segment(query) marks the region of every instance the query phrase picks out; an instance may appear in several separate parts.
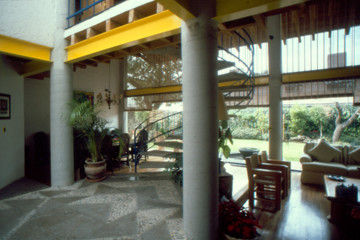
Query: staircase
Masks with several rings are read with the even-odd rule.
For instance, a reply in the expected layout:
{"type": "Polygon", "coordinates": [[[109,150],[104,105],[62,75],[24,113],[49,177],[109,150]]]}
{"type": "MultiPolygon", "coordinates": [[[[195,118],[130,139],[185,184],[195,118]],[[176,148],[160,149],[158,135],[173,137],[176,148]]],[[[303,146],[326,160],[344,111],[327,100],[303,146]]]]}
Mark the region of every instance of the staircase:
{"type": "MultiPolygon", "coordinates": [[[[253,99],[255,81],[254,70],[254,50],[253,43],[248,33],[243,29],[241,35],[238,30],[232,32],[232,35],[244,43],[242,44],[250,50],[252,58],[250,63],[248,64],[240,58],[240,47],[237,49],[231,48],[231,50],[225,47],[227,44],[223,42],[222,37],[218,47],[219,51],[217,65],[217,72],[231,68],[233,70],[226,73],[217,75],[217,80],[219,84],[219,89],[222,93],[227,107],[234,109],[244,108],[253,99]]],[[[141,123],[137,126],[134,132],[134,145],[135,147],[141,130],[145,130],[148,134],[147,146],[146,150],[135,151],[135,172],[137,172],[137,166],[142,156],[154,156],[166,158],[173,158],[174,154],[182,154],[183,143],[182,142],[182,111],[168,115],[160,114],[156,116],[152,116],[141,123]]]]}

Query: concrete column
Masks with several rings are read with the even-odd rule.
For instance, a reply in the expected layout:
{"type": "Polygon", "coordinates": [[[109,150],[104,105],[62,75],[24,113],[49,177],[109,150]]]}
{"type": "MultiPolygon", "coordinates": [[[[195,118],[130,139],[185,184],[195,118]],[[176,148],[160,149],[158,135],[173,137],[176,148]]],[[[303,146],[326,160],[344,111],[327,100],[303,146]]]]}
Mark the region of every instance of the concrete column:
{"type": "Polygon", "coordinates": [[[183,202],[184,228],[187,239],[205,240],[218,239],[218,186],[217,133],[218,129],[217,112],[217,87],[216,74],[217,40],[216,36],[217,30],[217,24],[204,14],[199,17],[193,19],[182,23],[181,30],[183,70],[183,100],[184,112],[183,133],[184,143],[183,152],[184,163],[183,202]]]}
{"type": "Polygon", "coordinates": [[[53,63],[50,70],[50,120],[51,152],[51,182],[52,186],[62,186],[71,185],[74,181],[74,170],[73,147],[73,133],[71,128],[68,123],[68,116],[70,111],[69,107],[69,103],[72,99],[73,94],[72,71],[71,66],[64,63],[66,56],[65,48],[67,44],[64,38],[64,30],[66,26],[66,18],[68,10],[68,0],[59,0],[54,2],[55,8],[55,12],[54,47],[52,51],[51,59],[53,63]]]}
{"type": "Polygon", "coordinates": [[[282,160],[282,130],[282,112],[281,89],[282,78],[281,71],[281,36],[280,15],[275,15],[267,18],[267,26],[269,37],[268,44],[269,42],[269,73],[270,77],[269,82],[269,158],[282,160]]]}

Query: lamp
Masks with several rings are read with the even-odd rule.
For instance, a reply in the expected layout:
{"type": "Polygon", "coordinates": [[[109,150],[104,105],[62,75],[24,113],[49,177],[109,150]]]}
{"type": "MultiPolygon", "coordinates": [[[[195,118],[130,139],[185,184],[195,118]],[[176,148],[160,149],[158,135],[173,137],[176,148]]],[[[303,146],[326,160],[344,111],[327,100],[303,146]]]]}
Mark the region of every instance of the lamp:
{"type": "Polygon", "coordinates": [[[111,109],[111,105],[114,104],[112,105],[120,104],[120,102],[123,96],[121,95],[116,94],[112,94],[110,88],[110,83],[111,79],[110,74],[111,76],[110,63],[109,66],[109,72],[108,83],[107,85],[105,80],[105,88],[104,93],[98,93],[96,97],[97,97],[97,103],[102,104],[104,103],[104,100],[107,104],[109,109],[111,109]]]}

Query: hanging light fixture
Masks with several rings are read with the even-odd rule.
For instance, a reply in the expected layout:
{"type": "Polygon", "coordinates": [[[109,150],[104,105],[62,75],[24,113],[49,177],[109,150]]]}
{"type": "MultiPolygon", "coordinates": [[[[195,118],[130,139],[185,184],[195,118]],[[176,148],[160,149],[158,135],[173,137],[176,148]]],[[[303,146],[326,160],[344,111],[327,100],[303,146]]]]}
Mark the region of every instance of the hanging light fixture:
{"type": "Polygon", "coordinates": [[[108,107],[108,109],[111,109],[111,105],[115,105],[119,104],[122,96],[116,94],[112,94],[110,88],[110,80],[111,82],[110,75],[110,63],[109,66],[109,70],[108,83],[107,85],[105,80],[105,89],[103,93],[101,93],[101,92],[97,94],[97,103],[101,104],[100,105],[104,103],[104,101],[107,103],[108,107]]]}
{"type": "Polygon", "coordinates": [[[110,108],[111,110],[111,104],[114,103],[115,103],[115,99],[111,98],[111,90],[109,89],[105,89],[105,101],[107,102],[109,110],[110,108]]]}

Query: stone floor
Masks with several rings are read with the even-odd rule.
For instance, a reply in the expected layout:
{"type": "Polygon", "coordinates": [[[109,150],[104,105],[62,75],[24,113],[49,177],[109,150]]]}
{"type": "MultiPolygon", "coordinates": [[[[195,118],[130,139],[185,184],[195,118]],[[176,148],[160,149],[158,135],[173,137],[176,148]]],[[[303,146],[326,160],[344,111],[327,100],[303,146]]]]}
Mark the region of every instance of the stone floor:
{"type": "MultiPolygon", "coordinates": [[[[30,192],[25,193],[27,179],[12,186],[6,191],[0,191],[0,239],[128,239],[167,239],[184,239],[182,224],[182,202],[180,190],[167,175],[160,173],[151,173],[138,176],[124,175],[112,176],[102,182],[92,183],[82,180],[69,187],[59,188],[46,188],[42,186],[32,187],[30,192]],[[15,191],[18,186],[19,191],[15,191]]],[[[29,186],[34,185],[30,181],[29,186]]]]}

